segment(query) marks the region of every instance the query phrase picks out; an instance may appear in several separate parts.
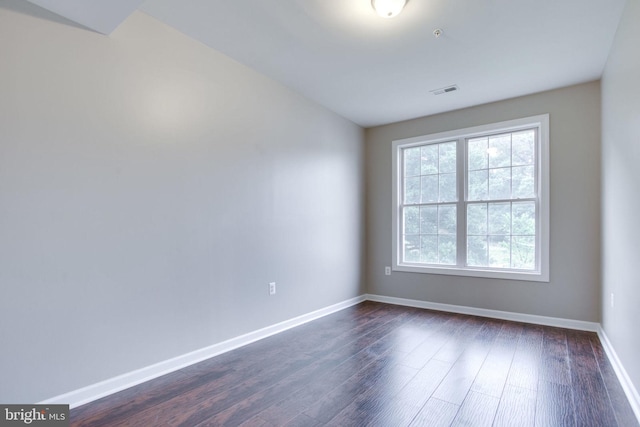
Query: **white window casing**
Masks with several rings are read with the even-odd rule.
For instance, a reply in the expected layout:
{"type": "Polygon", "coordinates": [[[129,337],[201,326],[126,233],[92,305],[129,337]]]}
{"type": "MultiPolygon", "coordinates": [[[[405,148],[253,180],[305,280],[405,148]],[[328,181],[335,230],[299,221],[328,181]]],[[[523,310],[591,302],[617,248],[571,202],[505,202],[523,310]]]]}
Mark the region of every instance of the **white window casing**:
{"type": "Polygon", "coordinates": [[[392,269],[396,271],[548,282],[549,274],[549,114],[392,141],[393,173],[393,215],[392,269]]]}

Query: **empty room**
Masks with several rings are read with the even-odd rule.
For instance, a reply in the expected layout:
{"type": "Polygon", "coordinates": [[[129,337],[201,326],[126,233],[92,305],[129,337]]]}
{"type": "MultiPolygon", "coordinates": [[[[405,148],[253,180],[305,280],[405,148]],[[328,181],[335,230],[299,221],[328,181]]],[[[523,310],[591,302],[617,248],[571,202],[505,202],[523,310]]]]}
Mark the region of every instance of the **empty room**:
{"type": "Polygon", "coordinates": [[[639,200],[640,159],[640,0],[0,0],[0,425],[119,426],[639,426],[640,414],[640,283],[635,266],[640,260],[639,200]]]}

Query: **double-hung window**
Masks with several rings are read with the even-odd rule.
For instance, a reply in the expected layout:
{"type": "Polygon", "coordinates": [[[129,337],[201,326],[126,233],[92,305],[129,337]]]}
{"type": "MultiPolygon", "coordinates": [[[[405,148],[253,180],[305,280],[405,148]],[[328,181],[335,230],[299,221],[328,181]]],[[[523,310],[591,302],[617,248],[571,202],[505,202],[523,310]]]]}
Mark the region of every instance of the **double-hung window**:
{"type": "Polygon", "coordinates": [[[393,268],[397,271],[417,272],[538,281],[549,281],[549,147],[548,114],[511,121],[400,140],[393,142],[393,268]]]}

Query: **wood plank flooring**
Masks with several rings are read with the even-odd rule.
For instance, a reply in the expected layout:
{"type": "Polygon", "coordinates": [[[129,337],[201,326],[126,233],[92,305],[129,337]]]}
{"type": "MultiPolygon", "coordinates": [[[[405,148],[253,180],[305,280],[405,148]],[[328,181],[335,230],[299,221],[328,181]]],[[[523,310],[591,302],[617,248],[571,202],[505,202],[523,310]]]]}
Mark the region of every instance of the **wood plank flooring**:
{"type": "Polygon", "coordinates": [[[76,426],[305,426],[515,426],[561,426],[634,427],[638,423],[596,335],[592,333],[368,302],[358,305],[77,408],[71,410],[71,425],[76,426]]]}

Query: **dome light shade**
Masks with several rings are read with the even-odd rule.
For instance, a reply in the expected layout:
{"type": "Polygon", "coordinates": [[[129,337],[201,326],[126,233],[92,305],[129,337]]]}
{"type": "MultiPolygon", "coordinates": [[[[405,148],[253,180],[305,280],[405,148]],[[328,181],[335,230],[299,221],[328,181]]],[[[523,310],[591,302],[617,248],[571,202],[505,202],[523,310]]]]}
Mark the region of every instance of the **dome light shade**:
{"type": "Polygon", "coordinates": [[[407,1],[408,0],[371,0],[372,6],[378,15],[385,18],[391,18],[399,14],[403,9],[407,1]]]}

